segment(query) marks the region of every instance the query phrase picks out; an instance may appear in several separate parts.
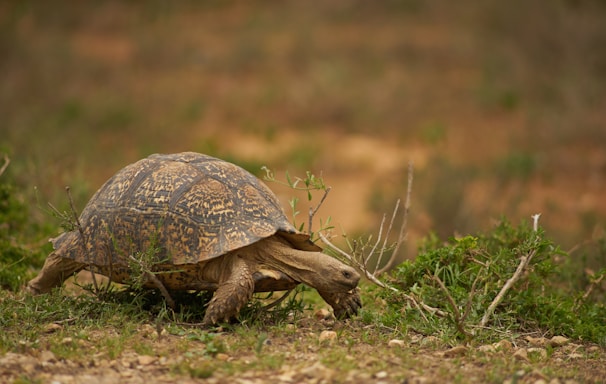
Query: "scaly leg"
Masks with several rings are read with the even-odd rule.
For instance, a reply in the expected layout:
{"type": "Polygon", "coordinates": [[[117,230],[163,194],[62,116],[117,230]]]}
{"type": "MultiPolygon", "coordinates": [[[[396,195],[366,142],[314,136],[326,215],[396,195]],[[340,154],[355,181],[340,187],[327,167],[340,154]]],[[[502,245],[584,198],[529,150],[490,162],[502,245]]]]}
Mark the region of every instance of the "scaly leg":
{"type": "Polygon", "coordinates": [[[203,322],[203,326],[210,326],[215,324],[220,321],[227,321],[238,314],[240,310],[252,297],[254,290],[254,283],[252,267],[242,258],[236,254],[232,256],[228,255],[224,257],[230,256],[225,262],[222,267],[224,272],[221,277],[217,290],[214,295],[209,304],[203,322]]]}
{"type": "Polygon", "coordinates": [[[63,258],[57,255],[56,252],[52,252],[47,258],[43,267],[39,274],[33,279],[29,281],[25,289],[32,294],[40,294],[49,292],[53,288],[61,286],[64,281],[75,273],[85,268],[85,264],[77,262],[68,258],[63,258]]]}

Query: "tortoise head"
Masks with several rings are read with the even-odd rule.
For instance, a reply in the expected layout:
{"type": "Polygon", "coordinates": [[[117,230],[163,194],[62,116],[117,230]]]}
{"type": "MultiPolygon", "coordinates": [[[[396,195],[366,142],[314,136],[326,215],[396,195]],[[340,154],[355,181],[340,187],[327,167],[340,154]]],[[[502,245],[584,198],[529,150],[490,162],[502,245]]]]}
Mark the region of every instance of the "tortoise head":
{"type": "Polygon", "coordinates": [[[348,292],[357,287],[360,277],[359,273],[353,268],[332,257],[321,252],[311,251],[304,251],[295,249],[285,241],[276,241],[266,242],[259,252],[263,258],[262,263],[270,266],[286,274],[296,281],[304,283],[320,291],[329,292],[348,292]]]}

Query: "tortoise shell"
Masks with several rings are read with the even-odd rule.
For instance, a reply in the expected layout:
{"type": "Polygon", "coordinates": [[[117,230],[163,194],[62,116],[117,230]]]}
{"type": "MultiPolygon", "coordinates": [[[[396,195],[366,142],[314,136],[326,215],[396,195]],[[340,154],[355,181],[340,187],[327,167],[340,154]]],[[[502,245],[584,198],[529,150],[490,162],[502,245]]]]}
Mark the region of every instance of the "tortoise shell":
{"type": "Polygon", "coordinates": [[[66,232],[53,240],[54,248],[63,250],[61,256],[70,258],[80,262],[100,266],[128,265],[128,256],[155,247],[154,261],[166,265],[195,264],[213,259],[276,234],[283,236],[297,249],[315,251],[321,249],[310,241],[308,236],[297,231],[286,217],[276,196],[258,178],[234,164],[209,156],[191,152],[166,155],[156,154],[125,167],[108,180],[93,196],[80,215],[81,233],[77,231],[66,232]]]}

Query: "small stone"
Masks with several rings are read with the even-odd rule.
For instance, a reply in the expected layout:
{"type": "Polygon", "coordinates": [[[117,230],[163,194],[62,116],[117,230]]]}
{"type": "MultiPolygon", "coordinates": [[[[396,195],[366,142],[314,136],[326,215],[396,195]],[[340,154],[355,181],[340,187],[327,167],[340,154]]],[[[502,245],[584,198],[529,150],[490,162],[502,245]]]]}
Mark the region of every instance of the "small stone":
{"type": "Polygon", "coordinates": [[[583,359],[584,357],[584,355],[579,353],[572,353],[567,356],[569,358],[567,359],[574,360],[583,359]]]}
{"type": "Polygon", "coordinates": [[[405,346],[405,342],[402,340],[397,339],[393,339],[388,342],[388,347],[393,348],[400,348],[405,346]]]}
{"type": "Polygon", "coordinates": [[[547,345],[549,340],[543,337],[539,337],[535,338],[536,337],[527,336],[526,339],[527,342],[532,345],[535,346],[541,347],[547,345]]]}
{"type": "Polygon", "coordinates": [[[48,350],[47,350],[40,352],[39,361],[42,362],[52,362],[56,361],[56,358],[53,352],[48,350]]]}
{"type": "Polygon", "coordinates": [[[528,357],[528,353],[527,349],[523,348],[521,348],[516,351],[515,351],[513,355],[514,359],[522,361],[529,361],[528,357]]]}
{"type": "Polygon", "coordinates": [[[492,353],[496,352],[496,349],[494,345],[482,345],[477,348],[478,350],[478,351],[486,353],[492,353]]]}
{"type": "Polygon", "coordinates": [[[331,320],[333,317],[332,313],[326,309],[320,309],[314,313],[314,317],[318,320],[331,320]]]}
{"type": "Polygon", "coordinates": [[[47,324],[44,328],[44,332],[47,333],[53,333],[59,330],[63,329],[63,328],[60,324],[54,323],[49,323],[51,324],[47,324]]]}
{"type": "Polygon", "coordinates": [[[331,344],[335,341],[337,337],[337,333],[335,331],[331,331],[325,330],[326,331],[322,331],[319,337],[319,342],[322,343],[327,343],[331,344]]]}
{"type": "Polygon", "coordinates": [[[375,374],[374,373],[374,378],[379,379],[384,379],[388,377],[388,373],[385,371],[380,371],[375,374]]]}
{"type": "Polygon", "coordinates": [[[66,337],[61,340],[61,344],[65,345],[70,344],[73,342],[73,338],[69,337],[66,337]]]}
{"type": "Polygon", "coordinates": [[[496,350],[501,351],[508,352],[512,350],[513,348],[513,346],[511,342],[507,340],[502,340],[492,345],[494,346],[496,350]]]}
{"type": "Polygon", "coordinates": [[[321,362],[316,362],[311,365],[300,370],[299,374],[303,376],[302,378],[298,378],[297,382],[308,382],[311,380],[303,380],[312,378],[318,380],[315,382],[330,381],[332,374],[333,376],[333,371],[324,366],[321,362]]]}
{"type": "Polygon", "coordinates": [[[154,356],[145,355],[141,355],[137,357],[137,360],[138,364],[144,366],[149,365],[157,361],[157,358],[154,356]]]}
{"type": "Polygon", "coordinates": [[[227,361],[229,359],[229,355],[224,353],[217,353],[218,354],[214,357],[218,358],[216,359],[222,361],[227,361]]]}
{"type": "Polygon", "coordinates": [[[444,352],[443,356],[447,358],[457,357],[459,356],[463,356],[468,352],[468,348],[464,346],[456,346],[444,352]]]}
{"type": "Polygon", "coordinates": [[[561,336],[554,336],[550,339],[549,344],[550,346],[555,347],[560,347],[565,345],[569,343],[569,339],[565,337],[561,336]]]}

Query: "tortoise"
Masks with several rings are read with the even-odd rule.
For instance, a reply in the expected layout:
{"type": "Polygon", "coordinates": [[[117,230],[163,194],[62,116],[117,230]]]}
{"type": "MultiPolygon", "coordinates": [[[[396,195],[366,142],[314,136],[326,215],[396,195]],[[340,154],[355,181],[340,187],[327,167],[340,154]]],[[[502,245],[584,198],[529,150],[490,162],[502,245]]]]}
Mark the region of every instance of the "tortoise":
{"type": "MultiPolygon", "coordinates": [[[[33,294],[46,293],[76,272],[85,269],[108,276],[112,282],[132,283],[132,260],[146,256],[152,273],[166,290],[214,291],[201,324],[208,326],[232,319],[256,292],[289,290],[302,283],[314,288],[332,308],[337,319],[355,315],[361,306],[357,285],[360,277],[355,269],[324,253],[307,235],[296,230],[286,217],[276,196],[258,178],[236,165],[213,157],[192,152],[174,154],[155,154],[125,167],[108,180],[93,196],[80,215],[78,228],[64,233],[51,240],[54,248],[37,277],[28,282],[26,289],[33,294]]],[[[154,288],[154,278],[143,283],[145,287],[154,288]]]]}

